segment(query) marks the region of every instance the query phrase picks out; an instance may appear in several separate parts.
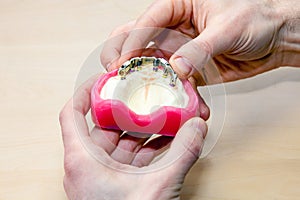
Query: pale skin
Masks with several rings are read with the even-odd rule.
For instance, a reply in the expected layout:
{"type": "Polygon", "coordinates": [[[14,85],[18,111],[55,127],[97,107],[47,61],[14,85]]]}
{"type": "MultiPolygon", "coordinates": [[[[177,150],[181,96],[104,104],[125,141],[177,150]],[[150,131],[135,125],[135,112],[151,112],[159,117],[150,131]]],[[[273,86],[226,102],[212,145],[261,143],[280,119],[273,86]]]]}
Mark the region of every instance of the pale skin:
{"type": "Polygon", "coordinates": [[[151,165],[150,162],[168,146],[171,141],[171,137],[161,137],[143,146],[145,139],[141,138],[137,138],[127,135],[120,137],[120,131],[104,130],[96,127],[89,133],[85,117],[90,107],[90,91],[95,79],[91,79],[78,89],[71,100],[66,104],[60,115],[60,121],[62,130],[65,153],[64,165],[65,169],[64,186],[69,199],[143,199],[147,200],[156,199],[178,199],[185,175],[196,161],[201,152],[203,141],[206,135],[207,127],[203,119],[199,118],[194,118],[185,123],[178,132],[176,137],[173,141],[167,154],[160,160],[151,165]],[[89,153],[82,144],[87,145],[89,149],[95,149],[89,153]],[[92,155],[100,157],[102,163],[96,160],[92,155]]]}
{"type": "MultiPolygon", "coordinates": [[[[109,71],[119,67],[122,63],[132,57],[150,54],[169,58],[170,63],[181,78],[193,81],[195,85],[212,84],[237,80],[249,77],[283,66],[300,66],[300,0],[229,0],[158,0],[153,3],[138,19],[118,28],[111,34],[111,38],[118,37],[105,44],[101,59],[102,63],[109,71]],[[155,29],[147,29],[141,32],[132,30],[145,28],[146,27],[157,27],[173,29],[191,39],[187,42],[171,34],[167,34],[162,38],[155,29]],[[207,63],[211,58],[215,61],[216,74],[207,63]],[[144,49],[150,40],[155,42],[151,49],[144,49]],[[171,49],[171,54],[163,49],[171,49]]],[[[173,140],[165,137],[155,140],[147,146],[142,145],[145,141],[127,135],[120,137],[120,132],[96,128],[90,133],[87,128],[85,116],[90,107],[89,93],[94,80],[90,80],[77,91],[71,101],[67,103],[60,115],[65,152],[65,174],[64,185],[69,199],[179,199],[184,178],[199,156],[207,130],[205,122],[200,118],[195,118],[185,123],[173,140]],[[173,164],[151,173],[127,173],[112,169],[98,161],[87,152],[78,136],[78,132],[85,136],[84,140],[91,146],[95,146],[97,152],[107,164],[126,171],[145,172],[173,159],[173,164]],[[171,143],[170,149],[159,164],[151,164],[152,160],[171,143]],[[144,152],[153,152],[148,154],[144,152]]],[[[209,110],[203,101],[199,106],[203,110],[201,118],[207,119],[209,115],[209,110]]]]}

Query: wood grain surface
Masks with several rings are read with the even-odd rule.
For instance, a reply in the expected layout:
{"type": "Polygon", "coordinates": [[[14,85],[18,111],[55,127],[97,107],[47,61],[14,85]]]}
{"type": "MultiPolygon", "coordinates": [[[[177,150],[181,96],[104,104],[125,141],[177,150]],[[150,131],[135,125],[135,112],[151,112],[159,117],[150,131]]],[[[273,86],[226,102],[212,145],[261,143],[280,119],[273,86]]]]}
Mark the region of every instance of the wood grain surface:
{"type": "MultiPolygon", "coordinates": [[[[58,116],[60,110],[73,93],[76,78],[83,62],[92,50],[104,41],[115,27],[136,18],[152,2],[148,0],[143,1],[133,0],[129,1],[115,0],[87,0],[58,1],[44,0],[39,1],[29,0],[1,0],[0,5],[0,165],[0,200],[42,199],[47,200],[66,200],[62,184],[63,174],[63,151],[58,116]]],[[[204,158],[198,161],[187,176],[182,192],[182,199],[208,200],[223,199],[264,199],[300,199],[300,69],[286,67],[249,79],[225,85],[226,93],[226,102],[225,119],[220,138],[212,151],[204,158]]]]}

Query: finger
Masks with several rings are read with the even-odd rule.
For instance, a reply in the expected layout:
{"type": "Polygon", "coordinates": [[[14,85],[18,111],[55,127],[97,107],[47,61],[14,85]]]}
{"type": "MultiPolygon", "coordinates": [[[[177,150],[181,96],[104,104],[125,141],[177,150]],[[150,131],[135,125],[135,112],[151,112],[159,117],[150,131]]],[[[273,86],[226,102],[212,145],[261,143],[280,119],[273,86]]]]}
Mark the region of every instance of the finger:
{"type": "Polygon", "coordinates": [[[177,30],[166,29],[156,37],[153,40],[158,48],[163,52],[168,55],[168,59],[170,58],[172,54],[173,54],[183,45],[190,41],[191,41],[191,37],[186,35],[181,32],[177,30]]]}
{"type": "Polygon", "coordinates": [[[117,62],[121,54],[122,47],[124,42],[128,36],[128,32],[132,30],[134,26],[135,22],[136,21],[132,21],[128,23],[115,29],[111,34],[108,39],[104,44],[103,48],[101,52],[100,57],[101,64],[105,67],[107,71],[112,71],[112,70],[117,68],[118,67],[117,62]]]}
{"type": "MultiPolygon", "coordinates": [[[[214,26],[209,26],[211,27],[205,29],[201,34],[191,41],[187,43],[177,50],[174,54],[170,59],[170,62],[176,72],[178,73],[179,77],[186,79],[196,73],[202,73],[201,69],[203,69],[210,59],[214,56],[229,50],[232,46],[234,41],[235,36],[232,34],[226,34],[231,31],[226,29],[228,27],[219,27],[215,28],[214,26]]],[[[211,69],[207,69],[209,73],[211,69]]]]}
{"type": "Polygon", "coordinates": [[[169,146],[169,145],[173,139],[173,137],[161,136],[159,137],[154,139],[150,141],[139,150],[133,160],[131,164],[131,165],[135,166],[140,167],[146,166],[150,164],[152,160],[165,151],[169,146]]]}
{"type": "Polygon", "coordinates": [[[149,139],[150,135],[146,135],[145,137],[136,137],[126,134],[124,134],[119,141],[117,146],[111,154],[111,157],[115,160],[121,163],[126,164],[130,164],[134,158],[136,154],[142,147],[145,141],[146,141],[149,139]]]}
{"type": "Polygon", "coordinates": [[[204,120],[207,121],[210,116],[210,110],[203,98],[201,96],[198,90],[197,94],[199,102],[200,117],[204,120]]]}
{"type": "Polygon", "coordinates": [[[133,31],[130,32],[123,46],[120,61],[122,63],[130,58],[135,56],[141,54],[143,48],[145,48],[150,41],[164,30],[164,28],[176,25],[180,23],[190,16],[189,14],[191,6],[184,5],[187,1],[179,1],[175,4],[170,0],[157,0],[138,18],[133,31]],[[187,9],[181,9],[185,7],[187,9]]]}
{"type": "Polygon", "coordinates": [[[153,165],[154,167],[161,166],[168,166],[172,163],[171,167],[166,169],[170,172],[169,176],[185,176],[188,171],[197,160],[200,155],[203,146],[203,142],[207,132],[207,127],[205,122],[200,118],[193,118],[188,121],[182,126],[174,139],[168,152],[164,157],[153,165]]]}
{"type": "Polygon", "coordinates": [[[206,121],[206,119],[207,121],[210,115],[210,110],[203,98],[201,96],[197,88],[197,82],[195,78],[194,77],[190,77],[189,80],[191,84],[194,89],[194,90],[197,95],[199,102],[200,117],[206,121]]]}
{"type": "Polygon", "coordinates": [[[115,149],[119,141],[121,133],[122,133],[121,131],[109,130],[100,128],[100,127],[95,126],[92,130],[90,134],[93,143],[105,150],[108,154],[111,154],[115,149]]]}
{"type": "MultiPolygon", "coordinates": [[[[173,53],[183,45],[192,40],[191,39],[191,38],[179,32],[175,31],[166,30],[155,39],[155,43],[163,54],[165,55],[169,52],[173,52],[173,53]]],[[[206,120],[208,119],[210,115],[210,111],[207,105],[199,93],[198,89],[197,91],[197,86],[200,85],[206,85],[205,81],[200,74],[201,73],[195,73],[192,77],[188,78],[193,87],[198,97],[199,101],[200,113],[200,117],[206,120]]]]}
{"type": "Polygon", "coordinates": [[[87,123],[85,117],[90,107],[90,92],[93,85],[95,81],[98,76],[95,76],[82,85],[75,93],[72,99],[68,101],[68,102],[64,107],[60,114],[60,122],[63,139],[64,146],[66,150],[70,149],[78,149],[82,148],[82,146],[79,138],[79,134],[84,137],[88,136],[88,132],[89,132],[87,123]]]}

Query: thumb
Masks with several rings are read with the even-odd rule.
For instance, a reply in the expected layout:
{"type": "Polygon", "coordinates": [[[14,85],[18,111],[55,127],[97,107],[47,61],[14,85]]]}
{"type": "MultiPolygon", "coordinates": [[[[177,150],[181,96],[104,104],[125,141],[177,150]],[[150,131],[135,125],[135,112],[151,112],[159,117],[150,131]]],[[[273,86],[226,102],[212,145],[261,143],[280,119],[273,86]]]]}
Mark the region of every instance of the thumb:
{"type": "Polygon", "coordinates": [[[171,167],[166,170],[172,170],[169,172],[175,175],[173,176],[180,175],[186,176],[185,175],[197,160],[201,153],[205,136],[207,132],[207,126],[203,119],[196,117],[198,118],[193,118],[186,122],[181,128],[174,139],[168,152],[162,159],[157,162],[157,164],[162,165],[167,165],[172,163],[171,167]]]}
{"type": "Polygon", "coordinates": [[[224,34],[223,30],[219,28],[219,29],[214,28],[210,27],[212,28],[207,28],[198,36],[189,42],[182,46],[172,55],[170,59],[170,63],[179,76],[184,79],[188,79],[191,76],[197,73],[201,74],[202,70],[211,58],[225,51],[230,48],[232,40],[231,36],[224,34]]]}

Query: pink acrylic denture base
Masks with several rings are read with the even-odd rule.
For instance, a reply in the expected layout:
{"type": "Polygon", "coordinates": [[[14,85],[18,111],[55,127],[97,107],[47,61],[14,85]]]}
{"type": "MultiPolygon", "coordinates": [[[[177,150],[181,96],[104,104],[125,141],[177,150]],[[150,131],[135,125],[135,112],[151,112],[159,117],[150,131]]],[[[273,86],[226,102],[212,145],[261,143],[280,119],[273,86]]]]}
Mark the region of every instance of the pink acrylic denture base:
{"type": "Polygon", "coordinates": [[[191,85],[187,80],[181,80],[184,88],[189,98],[187,106],[184,108],[180,108],[169,106],[163,106],[148,115],[140,115],[129,109],[127,105],[120,100],[112,99],[102,99],[100,95],[101,94],[101,90],[109,78],[118,75],[118,70],[115,70],[100,76],[94,85],[91,92],[91,112],[93,121],[96,125],[106,129],[123,130],[134,132],[165,135],[168,136],[175,136],[182,124],[191,118],[200,115],[198,97],[191,85]]]}

